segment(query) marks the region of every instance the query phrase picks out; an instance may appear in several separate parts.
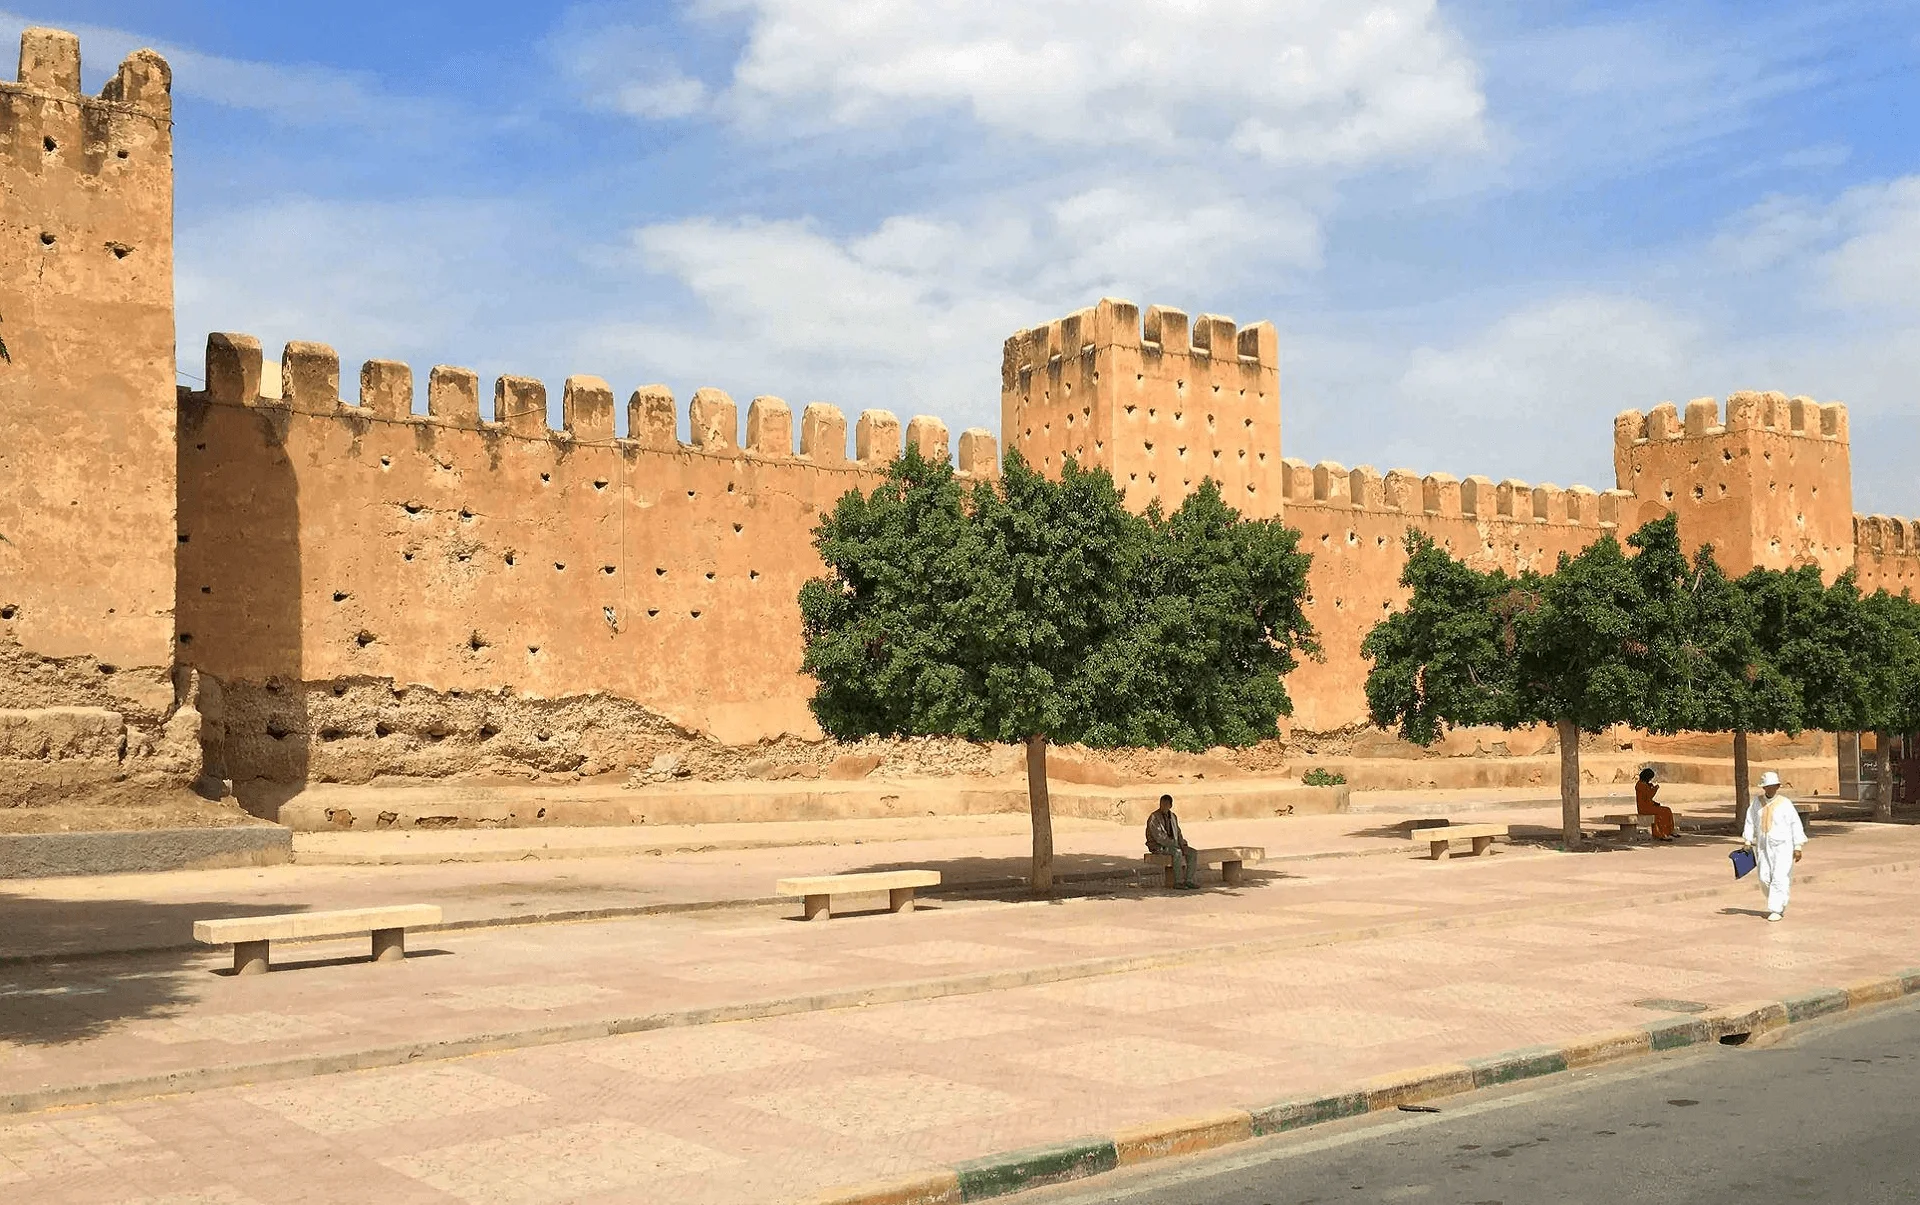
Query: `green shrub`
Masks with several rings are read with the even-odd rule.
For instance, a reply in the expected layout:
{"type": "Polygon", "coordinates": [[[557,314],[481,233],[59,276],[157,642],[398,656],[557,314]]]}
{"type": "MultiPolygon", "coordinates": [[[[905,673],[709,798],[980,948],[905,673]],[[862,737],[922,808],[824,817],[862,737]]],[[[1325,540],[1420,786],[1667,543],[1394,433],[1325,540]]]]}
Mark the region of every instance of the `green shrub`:
{"type": "Polygon", "coordinates": [[[1347,781],[1343,774],[1328,771],[1323,768],[1315,767],[1307,771],[1302,777],[1303,784],[1309,786],[1327,786],[1344,785],[1347,781]]]}

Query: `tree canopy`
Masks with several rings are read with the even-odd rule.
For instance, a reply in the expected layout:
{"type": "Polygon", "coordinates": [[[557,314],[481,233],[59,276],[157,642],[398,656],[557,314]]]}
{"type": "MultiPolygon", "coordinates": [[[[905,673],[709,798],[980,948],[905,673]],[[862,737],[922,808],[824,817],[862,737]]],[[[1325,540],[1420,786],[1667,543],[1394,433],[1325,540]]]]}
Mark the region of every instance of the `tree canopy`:
{"type": "Polygon", "coordinates": [[[1156,504],[1135,516],[1107,472],[1066,462],[1059,480],[1048,479],[1010,450],[1000,480],[963,483],[948,463],[928,461],[911,448],[872,492],[846,494],[815,530],[815,544],[828,573],[805,584],[800,595],[807,672],[818,682],[811,708],[825,731],[836,737],[935,735],[1028,744],[1035,822],[1035,886],[1047,885],[1051,830],[1045,806],[1044,749],[1048,741],[1200,750],[1217,745],[1244,746],[1271,736],[1292,706],[1283,681],[1301,656],[1319,652],[1301,604],[1310,556],[1298,550],[1298,533],[1275,520],[1248,520],[1228,505],[1208,479],[1169,516],[1156,504]]]}

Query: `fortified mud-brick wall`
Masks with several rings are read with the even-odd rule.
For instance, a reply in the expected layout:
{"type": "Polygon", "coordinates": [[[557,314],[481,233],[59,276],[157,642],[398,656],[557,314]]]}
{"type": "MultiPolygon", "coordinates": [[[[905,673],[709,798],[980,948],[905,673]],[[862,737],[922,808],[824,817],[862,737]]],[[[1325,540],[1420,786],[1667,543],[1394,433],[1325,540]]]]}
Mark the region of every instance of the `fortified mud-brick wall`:
{"type": "Polygon", "coordinates": [[[1721,565],[1734,575],[1755,567],[1780,569],[1812,562],[1829,582],[1854,565],[1854,515],[1852,507],[1848,421],[1845,407],[1771,392],[1739,392],[1728,397],[1723,418],[1715,398],[1689,401],[1683,415],[1669,402],[1644,413],[1631,409],[1616,417],[1614,449],[1618,487],[1679,516],[1681,535],[1690,548],[1710,542],[1721,565]]]}
{"type": "MultiPolygon", "coordinates": [[[[378,774],[442,775],[497,768],[596,773],[646,761],[660,743],[702,732],[736,744],[786,733],[818,735],[807,707],[797,591],[821,570],[810,531],[848,489],[872,489],[902,446],[901,423],[884,410],[860,415],[850,460],[846,419],[831,405],[806,406],[796,449],[793,416],[783,400],[761,396],[750,403],[743,448],[736,403],[715,389],[691,398],[689,445],[677,441],[675,399],[663,387],[640,388],[627,402],[628,436],[615,438],[615,396],[602,380],[574,376],[564,384],[562,430],[548,430],[546,389],[531,378],[501,377],[484,420],[478,378],[465,368],[434,367],[426,383],[427,414],[412,414],[413,374],[405,364],[377,360],[362,367],[356,403],[340,400],[338,359],[326,345],[291,342],[263,385],[261,347],[247,335],[213,335],[207,346],[207,390],[181,399],[180,638],[183,658],[227,685],[226,761],[235,779],[360,781],[378,774]]],[[[903,433],[931,458],[948,458],[948,432],[938,420],[921,417],[903,433]]],[[[996,455],[990,432],[963,434],[961,469],[992,472],[996,455]]]]}
{"type": "Polygon", "coordinates": [[[1141,511],[1155,498],[1171,511],[1206,477],[1219,482],[1226,501],[1249,516],[1270,517],[1280,514],[1280,406],[1276,334],[1268,322],[1238,329],[1230,318],[1202,314],[1191,323],[1182,311],[1153,306],[1144,315],[1130,302],[1105,298],[1093,307],[1013,335],[1003,345],[1002,437],[1034,466],[1056,476],[1068,455],[1086,467],[1105,467],[1124,490],[1128,506],[1141,511]]]}
{"type": "Polygon", "coordinates": [[[1489,479],[1391,470],[1383,476],[1368,465],[1350,469],[1334,462],[1283,461],[1286,523],[1302,531],[1301,548],[1313,554],[1305,610],[1322,643],[1324,661],[1305,661],[1286,681],[1294,705],[1293,728],[1322,733],[1368,722],[1364,683],[1370,664],[1361,654],[1361,643],[1374,625],[1406,602],[1408,592],[1397,583],[1407,560],[1403,539],[1410,528],[1424,533],[1454,555],[1479,569],[1551,570],[1561,553],[1574,554],[1604,535],[1629,533],[1643,519],[1658,513],[1624,492],[1489,479]]]}
{"type": "Polygon", "coordinates": [[[0,448],[0,805],[83,796],[91,800],[189,782],[198,773],[198,715],[183,704],[194,688],[173,678],[175,498],[171,120],[169,67],[150,50],[129,55],[96,98],[80,91],[80,44],[72,34],[31,28],[22,35],[17,83],[0,82],[0,448]]]}
{"type": "Polygon", "coordinates": [[[1878,515],[1856,515],[1854,519],[1855,566],[1859,588],[1867,594],[1882,588],[1894,595],[1908,593],[1920,597],[1920,520],[1878,515]]]}

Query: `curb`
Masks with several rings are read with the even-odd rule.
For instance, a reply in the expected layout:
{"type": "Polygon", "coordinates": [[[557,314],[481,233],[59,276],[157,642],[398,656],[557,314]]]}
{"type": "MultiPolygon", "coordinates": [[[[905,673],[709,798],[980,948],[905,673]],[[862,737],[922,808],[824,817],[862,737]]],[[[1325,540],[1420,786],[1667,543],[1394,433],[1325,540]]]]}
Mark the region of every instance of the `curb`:
{"type": "Polygon", "coordinates": [[[1151,1160],[1199,1153],[1282,1133],[1481,1089],[1696,1045],[1738,1045],[1784,1027],[1920,994],[1920,967],[1886,977],[1801,994],[1784,1000],[1743,1002],[1697,1016],[1663,1019],[1636,1027],[1588,1035],[1558,1045],[1529,1047],[1460,1063],[1442,1064],[1376,1077],[1340,1094],[1297,1098],[1251,1109],[1232,1109],[971,1160],[899,1181],[834,1190],[805,1199],[805,1205],[959,1205],[1092,1176],[1151,1160]]]}

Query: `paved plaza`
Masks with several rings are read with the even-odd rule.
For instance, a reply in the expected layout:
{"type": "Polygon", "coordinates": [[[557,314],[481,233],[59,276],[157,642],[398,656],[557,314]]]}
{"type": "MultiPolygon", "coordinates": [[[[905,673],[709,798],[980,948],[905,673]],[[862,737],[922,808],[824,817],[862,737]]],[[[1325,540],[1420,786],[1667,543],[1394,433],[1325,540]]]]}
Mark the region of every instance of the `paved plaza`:
{"type": "MultiPolygon", "coordinates": [[[[1197,838],[1264,841],[1278,858],[1237,888],[1171,893],[1138,878],[1089,881],[1056,902],[962,890],[929,899],[910,917],[863,911],[808,926],[793,902],[416,934],[406,964],[367,964],[363,941],[276,945],[274,974],[234,979],[224,951],[87,952],[84,923],[0,964],[0,1193],[30,1202],[782,1202],[1091,1133],[1349,1088],[1373,1077],[1884,976],[1920,962],[1920,828],[1818,824],[1787,924],[1764,924],[1753,887],[1730,882],[1724,837],[1572,855],[1521,842],[1483,858],[1431,864],[1394,831],[1392,814],[1206,825],[1197,838]]],[[[435,880],[480,923],[480,877],[522,876],[496,910],[574,873],[590,875],[574,899],[669,877],[689,899],[702,872],[715,890],[790,865],[800,870],[886,864],[946,848],[925,835],[914,842],[501,865],[294,868],[18,884],[0,890],[0,915],[48,910],[217,914],[218,904],[332,906],[355,890],[380,903],[398,884],[435,903],[435,880]]],[[[1130,832],[1063,834],[1063,848],[1118,864],[1130,832]]]]}

